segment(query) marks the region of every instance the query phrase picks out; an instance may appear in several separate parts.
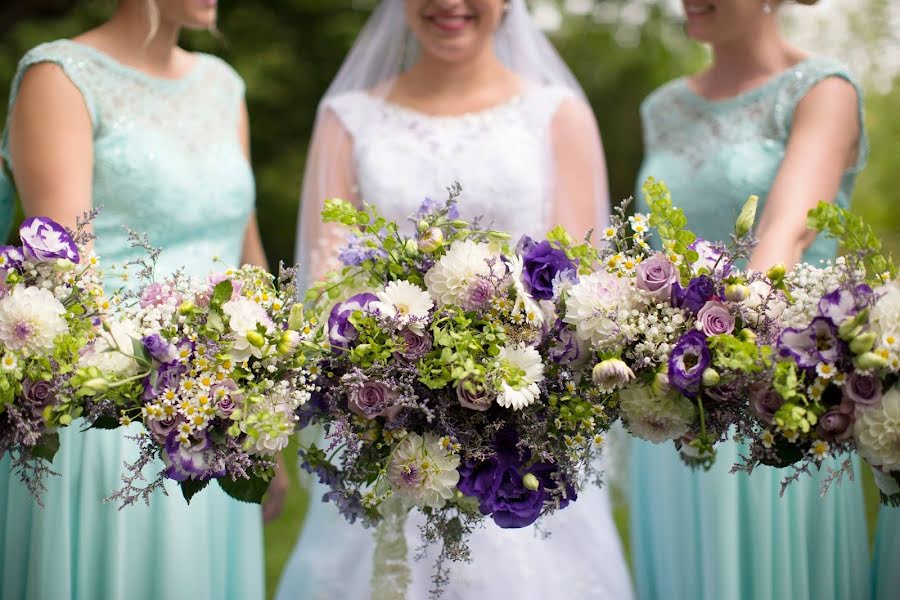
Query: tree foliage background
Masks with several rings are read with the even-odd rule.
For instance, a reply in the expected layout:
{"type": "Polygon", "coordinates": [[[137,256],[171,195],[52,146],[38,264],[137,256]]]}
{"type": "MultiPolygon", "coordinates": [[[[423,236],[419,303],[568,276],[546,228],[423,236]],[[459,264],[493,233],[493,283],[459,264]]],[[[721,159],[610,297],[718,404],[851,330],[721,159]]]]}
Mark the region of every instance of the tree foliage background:
{"type": "MultiPolygon", "coordinates": [[[[184,47],[218,54],[230,62],[245,79],[251,122],[253,163],[257,181],[257,207],[263,239],[271,265],[292,260],[302,170],[318,103],[376,0],[268,0],[264,2],[224,2],[220,4],[219,37],[202,31],[184,34],[184,47]]],[[[553,27],[551,38],[584,87],[594,109],[604,140],[613,199],[632,195],[643,149],[638,106],[647,94],[662,83],[700,67],[706,59],[706,51],[685,39],[672,0],[529,0],[534,12],[553,27]]],[[[889,246],[900,251],[900,207],[893,195],[900,137],[900,121],[893,116],[900,103],[900,85],[892,85],[895,74],[874,68],[886,61],[882,40],[898,33],[884,13],[893,0],[823,0],[827,2],[846,2],[857,5],[845,20],[852,26],[850,40],[838,55],[873,76],[866,102],[871,148],[870,164],[859,180],[853,207],[869,219],[889,246]]],[[[74,36],[110,16],[116,0],[4,0],[0,13],[0,96],[5,98],[19,58],[32,46],[58,38],[74,36]]],[[[292,544],[302,516],[302,506],[294,502],[276,528],[267,530],[267,557],[271,587],[292,544]]]]}

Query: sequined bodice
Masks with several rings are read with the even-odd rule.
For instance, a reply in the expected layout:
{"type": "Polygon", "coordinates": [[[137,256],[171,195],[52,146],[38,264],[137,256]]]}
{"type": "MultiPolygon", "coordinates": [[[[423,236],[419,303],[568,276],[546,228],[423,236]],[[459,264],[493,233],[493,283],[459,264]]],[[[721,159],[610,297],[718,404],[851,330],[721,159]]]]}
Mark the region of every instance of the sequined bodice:
{"type": "MultiPolygon", "coordinates": [[[[857,83],[842,65],[826,58],[810,58],[779,74],[761,86],[732,98],[719,101],[709,101],[693,92],[684,78],[673,81],[651,94],[641,106],[645,145],[645,156],[637,184],[637,210],[647,210],[639,188],[648,175],[664,181],[671,191],[674,203],[684,209],[691,229],[701,238],[726,241],[741,207],[750,194],[761,197],[760,216],[766,198],[783,160],[796,106],[813,85],[825,78],[835,76],[857,83]]],[[[835,202],[847,208],[857,174],[864,164],[867,149],[864,133],[859,144],[857,165],[845,173],[835,202]]],[[[804,261],[813,262],[834,256],[837,244],[820,236],[804,255],[804,261]]],[[[858,84],[857,93],[862,97],[858,84]]]]}
{"type": "MultiPolygon", "coordinates": [[[[130,247],[124,225],[147,235],[151,244],[164,249],[157,270],[165,272],[182,267],[195,274],[207,273],[215,256],[230,266],[239,263],[243,236],[254,202],[253,174],[242,152],[238,136],[239,116],[244,87],[240,78],[226,63],[210,55],[198,54],[192,70],[180,80],[159,79],[123,65],[93,48],[66,39],[35,47],[22,60],[12,88],[11,106],[23,74],[33,63],[56,62],[82,94],[92,121],[94,154],[93,201],[103,209],[94,224],[97,239],[95,248],[104,264],[119,264],[142,253],[130,247]]],[[[9,159],[7,134],[3,136],[2,155],[9,159]]]]}
{"type": "Polygon", "coordinates": [[[549,86],[532,86],[512,101],[480,112],[458,116],[436,117],[393,104],[364,92],[353,92],[338,96],[326,103],[326,108],[333,110],[352,137],[354,167],[360,198],[377,206],[386,217],[402,223],[418,208],[424,198],[445,199],[447,186],[459,182],[463,191],[459,205],[462,218],[471,219],[482,216],[482,225],[507,231],[515,239],[522,234],[541,235],[549,224],[552,174],[550,124],[560,103],[572,93],[565,88],[549,86]]]}

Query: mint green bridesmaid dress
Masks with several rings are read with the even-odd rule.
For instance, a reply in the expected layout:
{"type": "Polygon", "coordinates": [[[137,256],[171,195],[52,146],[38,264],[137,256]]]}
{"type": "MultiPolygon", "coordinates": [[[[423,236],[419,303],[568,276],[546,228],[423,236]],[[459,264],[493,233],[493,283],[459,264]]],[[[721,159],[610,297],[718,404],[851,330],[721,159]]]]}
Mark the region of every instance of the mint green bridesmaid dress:
{"type": "Polygon", "coordinates": [[[4,245],[8,235],[13,218],[14,206],[14,191],[11,183],[4,172],[0,167],[0,245],[4,245]]]}
{"type": "MultiPolygon", "coordinates": [[[[121,509],[104,501],[119,485],[123,462],[136,457],[136,445],[125,436],[137,430],[81,431],[78,422],[61,433],[61,448],[51,467],[61,475],[49,478],[42,510],[10,472],[8,458],[0,462],[0,598],[15,600],[139,600],[144,599],[203,600],[256,600],[263,597],[261,514],[259,506],[235,502],[213,485],[194,497],[189,507],[175,485],[167,485],[168,497],[157,491],[149,504],[121,509]]],[[[95,223],[95,249],[103,265],[119,264],[141,253],[129,247],[124,225],[148,234],[152,244],[165,248],[157,268],[157,275],[184,266],[190,274],[201,276],[215,268],[215,256],[230,265],[239,263],[244,231],[254,207],[253,174],[241,150],[238,133],[243,84],[238,75],[222,60],[199,53],[190,74],[176,80],[154,78],[121,64],[101,52],[67,39],[33,48],[22,60],[12,88],[11,105],[24,72],[33,65],[44,62],[58,64],[82,95],[93,126],[94,159],[93,201],[104,209],[95,223]]],[[[2,146],[4,159],[10,161],[6,134],[2,146]]]]}
{"type": "Polygon", "coordinates": [[[879,513],[873,565],[872,600],[897,600],[900,596],[900,508],[882,506],[879,513]]]}
{"type": "MultiPolygon", "coordinates": [[[[780,483],[786,472],[763,466],[751,475],[729,473],[742,448],[733,442],[719,444],[717,462],[709,472],[693,471],[683,465],[671,444],[656,445],[636,440],[632,446],[630,508],[634,573],[638,597],[644,600],[852,600],[869,597],[870,581],[866,521],[859,479],[836,486],[823,500],[818,493],[824,475],[801,478],[780,498],[780,483]]],[[[645,158],[639,175],[637,211],[647,211],[640,194],[640,183],[650,175],[668,184],[675,203],[685,210],[690,226],[702,239],[727,240],[742,205],[751,193],[765,199],[784,156],[795,108],[812,86],[830,76],[849,80],[863,97],[855,80],[841,64],[822,58],[810,58],[775,76],[761,86],[729,99],[711,102],[692,92],[684,78],[668,83],[646,99],[641,108],[645,139],[645,158]]],[[[835,201],[846,208],[856,176],[864,164],[868,144],[862,134],[857,164],[845,173],[835,201]]],[[[805,252],[804,261],[813,263],[836,255],[836,244],[821,237],[805,252]]]]}

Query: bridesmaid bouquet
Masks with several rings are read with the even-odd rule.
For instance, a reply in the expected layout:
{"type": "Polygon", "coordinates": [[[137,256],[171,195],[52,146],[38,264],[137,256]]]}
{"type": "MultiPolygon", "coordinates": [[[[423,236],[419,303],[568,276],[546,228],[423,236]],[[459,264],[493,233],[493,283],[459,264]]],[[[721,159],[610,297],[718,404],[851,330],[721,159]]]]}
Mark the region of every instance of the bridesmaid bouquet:
{"type": "MultiPolygon", "coordinates": [[[[784,487],[812,468],[821,468],[824,459],[855,451],[874,468],[884,502],[900,506],[900,343],[900,289],[895,266],[880,253],[880,240],[861,220],[837,206],[824,203],[809,213],[809,226],[842,240],[848,255],[823,266],[800,265],[790,274],[770,272],[766,340],[774,359],[763,371],[747,375],[753,381],[749,396],[747,437],[751,442],[749,455],[735,470],[751,471],[758,464],[795,468],[783,483],[784,487]]],[[[825,489],[852,469],[849,457],[826,480],[825,489]]]]}
{"type": "Polygon", "coordinates": [[[308,361],[304,345],[312,337],[312,328],[303,318],[302,306],[293,303],[292,273],[284,274],[280,281],[260,268],[249,266],[210,275],[202,282],[179,273],[160,282],[153,282],[141,289],[116,322],[104,324],[106,334],[99,339],[90,355],[97,362],[81,372],[81,392],[94,398],[89,405],[94,427],[113,428],[140,421],[146,431],[138,436],[141,456],[129,465],[124,487],[112,496],[124,507],[141,499],[149,503],[150,494],[168,479],[178,482],[186,501],[214,480],[229,495],[240,500],[259,503],[274,472],[274,455],[286,446],[297,425],[296,411],[316,388],[316,364],[308,361]],[[147,485],[142,472],[150,464],[159,471],[147,485]]]}
{"type": "Polygon", "coordinates": [[[590,277],[595,252],[588,244],[577,244],[559,228],[539,242],[525,236],[514,249],[505,244],[507,236],[458,219],[455,203],[460,191],[456,186],[445,203],[427,200],[411,219],[414,235],[403,235],[399,224],[384,220],[371,205],[358,210],[343,200],[327,201],[323,221],[347,225],[353,233],[340,256],[346,267],[309,291],[307,308],[316,312],[327,329],[327,355],[322,361],[321,391],[301,411],[303,422],[324,425],[327,447],[310,446],[301,451],[304,466],[330,488],[323,500],[334,502],[350,522],[379,523],[388,515],[417,508],[425,515],[424,539],[442,542],[441,560],[468,560],[466,537],[485,516],[501,528],[521,528],[576,500],[576,488],[614,417],[604,406],[604,397],[593,383],[587,345],[573,325],[563,318],[580,282],[590,277]]]}
{"type": "Polygon", "coordinates": [[[51,473],[49,466],[59,447],[57,428],[67,426],[82,415],[83,407],[70,377],[80,364],[82,352],[94,337],[94,322],[110,306],[103,295],[97,260],[87,247],[92,238],[85,230],[93,215],[87,215],[84,220],[78,220],[78,232],[72,233],[47,217],[28,218],[18,229],[22,247],[0,246],[0,456],[10,453],[12,467],[38,503],[45,488],[44,477],[51,473]]]}

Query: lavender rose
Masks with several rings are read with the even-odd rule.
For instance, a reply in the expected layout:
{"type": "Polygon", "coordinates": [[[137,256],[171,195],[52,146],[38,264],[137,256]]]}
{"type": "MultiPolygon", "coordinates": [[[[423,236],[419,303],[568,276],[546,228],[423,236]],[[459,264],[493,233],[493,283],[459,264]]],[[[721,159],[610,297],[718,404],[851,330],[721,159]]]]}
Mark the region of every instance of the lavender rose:
{"type": "Polygon", "coordinates": [[[349,320],[355,311],[364,311],[370,303],[378,301],[378,297],[370,293],[362,293],[353,296],[347,300],[337,304],[332,308],[328,321],[328,332],[329,340],[333,348],[346,350],[357,337],[357,331],[349,320]]]}
{"type": "Polygon", "coordinates": [[[432,340],[429,332],[423,332],[421,335],[407,328],[400,331],[400,336],[403,341],[403,347],[402,351],[398,351],[393,355],[399,360],[409,362],[414,362],[429,352],[432,347],[432,340]]]}
{"type": "Polygon", "coordinates": [[[674,264],[663,254],[657,253],[639,264],[636,269],[636,287],[644,295],[658,302],[668,302],[672,293],[672,286],[678,279],[678,271],[674,264]]]}
{"type": "Polygon", "coordinates": [[[399,394],[380,381],[369,380],[362,384],[358,389],[353,392],[348,400],[348,406],[351,411],[364,418],[370,420],[380,416],[384,416],[391,420],[396,417],[401,408],[393,405],[399,394]]]}
{"type": "Polygon", "coordinates": [[[153,334],[142,338],[142,342],[145,348],[153,358],[161,363],[172,363],[176,361],[178,357],[178,351],[176,347],[165,340],[158,334],[153,334]]]}
{"type": "Polygon", "coordinates": [[[668,363],[668,373],[669,385],[688,397],[695,397],[699,391],[703,373],[710,363],[711,356],[707,346],[705,337],[701,332],[694,330],[681,336],[670,355],[668,363]]]}
{"type": "Polygon", "coordinates": [[[24,254],[28,257],[41,262],[50,262],[62,259],[77,263],[81,260],[75,242],[63,227],[51,219],[44,217],[33,217],[25,220],[20,227],[19,234],[23,247],[24,254]]]}
{"type": "Polygon", "coordinates": [[[563,250],[553,247],[550,242],[545,240],[529,248],[523,256],[523,280],[529,292],[537,300],[549,300],[553,298],[553,283],[558,274],[568,271],[577,271],[574,261],[568,258],[563,250]]]}
{"type": "Polygon", "coordinates": [[[853,372],[848,377],[843,388],[844,396],[855,404],[867,407],[871,407],[876,406],[880,403],[882,395],[882,387],[880,379],[872,375],[853,372]]]}
{"type": "Polygon", "coordinates": [[[187,371],[187,367],[181,364],[163,363],[158,369],[155,381],[149,376],[143,380],[144,388],[143,400],[147,401],[151,400],[158,395],[164,390],[169,389],[176,390],[179,384],[181,375],[187,371]]]}
{"type": "Polygon", "coordinates": [[[493,397],[488,392],[486,386],[482,383],[474,381],[467,377],[460,381],[457,385],[456,389],[457,399],[462,407],[478,411],[486,411],[493,404],[493,397]]]}
{"type": "Polygon", "coordinates": [[[165,445],[170,435],[181,421],[181,418],[176,415],[173,415],[160,420],[149,419],[144,423],[155,440],[159,443],[165,445]]]}
{"type": "Polygon", "coordinates": [[[829,442],[844,442],[850,439],[853,433],[853,418],[839,407],[834,407],[819,418],[816,428],[816,433],[823,439],[829,442]]]}
{"type": "Polygon", "coordinates": [[[761,421],[767,425],[771,425],[774,420],[774,416],[777,411],[783,404],[783,399],[774,388],[764,383],[755,383],[750,387],[749,394],[750,404],[754,412],[761,421]]]}
{"type": "Polygon", "coordinates": [[[722,302],[712,300],[706,302],[698,312],[697,316],[698,322],[701,325],[703,333],[708,336],[728,334],[734,330],[735,322],[727,307],[722,302]]]}
{"type": "Polygon", "coordinates": [[[22,382],[23,388],[22,392],[25,401],[31,405],[32,414],[36,417],[41,416],[45,407],[52,403],[55,397],[51,383],[46,381],[33,381],[27,378],[22,382]]]}

